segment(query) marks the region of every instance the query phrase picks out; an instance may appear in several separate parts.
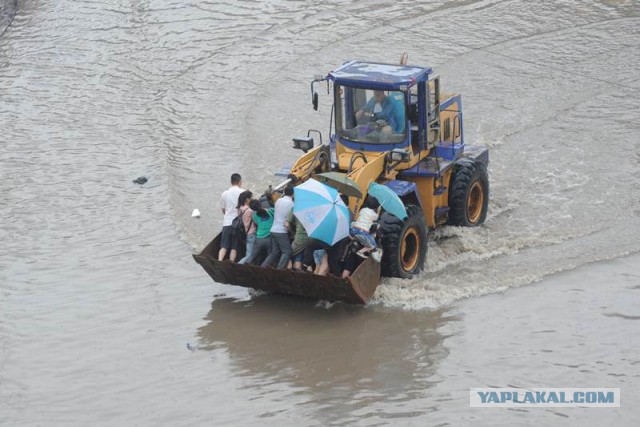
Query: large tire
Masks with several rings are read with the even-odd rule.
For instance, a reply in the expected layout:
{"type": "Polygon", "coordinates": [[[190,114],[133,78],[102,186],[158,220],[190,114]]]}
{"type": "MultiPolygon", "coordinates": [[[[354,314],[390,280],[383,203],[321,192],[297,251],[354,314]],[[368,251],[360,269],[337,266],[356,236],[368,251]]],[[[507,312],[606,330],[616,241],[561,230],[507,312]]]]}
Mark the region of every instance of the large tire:
{"type": "Polygon", "coordinates": [[[465,226],[471,227],[480,225],[485,221],[487,213],[489,197],[489,184],[488,177],[485,165],[471,158],[461,158],[454,166],[453,172],[449,189],[449,212],[448,225],[465,226]]]}
{"type": "Polygon", "coordinates": [[[423,270],[427,252],[427,227],[422,211],[417,205],[406,205],[408,218],[404,221],[386,212],[382,215],[380,223],[381,239],[383,254],[381,265],[382,275],[388,277],[410,278],[423,270]]]}

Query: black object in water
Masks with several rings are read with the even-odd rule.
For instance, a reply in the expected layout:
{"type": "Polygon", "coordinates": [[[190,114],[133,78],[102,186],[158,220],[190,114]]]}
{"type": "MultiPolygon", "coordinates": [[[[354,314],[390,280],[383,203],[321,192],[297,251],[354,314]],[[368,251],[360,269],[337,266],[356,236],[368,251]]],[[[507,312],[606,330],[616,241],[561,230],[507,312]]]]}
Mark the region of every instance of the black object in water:
{"type": "Polygon", "coordinates": [[[146,183],[149,180],[146,177],[142,176],[140,177],[139,177],[134,180],[133,179],[133,183],[141,185],[146,183]]]}

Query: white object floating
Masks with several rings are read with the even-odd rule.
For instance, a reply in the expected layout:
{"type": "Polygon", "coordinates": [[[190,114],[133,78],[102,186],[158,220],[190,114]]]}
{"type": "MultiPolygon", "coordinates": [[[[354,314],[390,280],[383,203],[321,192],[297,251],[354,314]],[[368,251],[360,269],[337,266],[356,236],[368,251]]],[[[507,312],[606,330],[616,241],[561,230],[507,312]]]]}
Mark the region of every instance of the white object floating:
{"type": "Polygon", "coordinates": [[[193,210],[191,217],[195,218],[199,218],[201,216],[200,212],[197,208],[193,210]]]}

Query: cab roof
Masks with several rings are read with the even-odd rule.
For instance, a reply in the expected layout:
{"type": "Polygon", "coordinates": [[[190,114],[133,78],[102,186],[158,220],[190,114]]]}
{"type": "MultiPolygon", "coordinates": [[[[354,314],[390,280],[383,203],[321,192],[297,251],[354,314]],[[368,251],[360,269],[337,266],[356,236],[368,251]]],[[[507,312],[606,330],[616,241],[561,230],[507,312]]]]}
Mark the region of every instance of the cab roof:
{"type": "Polygon", "coordinates": [[[396,90],[403,86],[409,87],[421,81],[427,81],[432,69],[428,67],[424,67],[356,61],[349,61],[328,74],[327,78],[332,80],[336,83],[341,85],[367,87],[365,88],[388,90],[396,90]]]}

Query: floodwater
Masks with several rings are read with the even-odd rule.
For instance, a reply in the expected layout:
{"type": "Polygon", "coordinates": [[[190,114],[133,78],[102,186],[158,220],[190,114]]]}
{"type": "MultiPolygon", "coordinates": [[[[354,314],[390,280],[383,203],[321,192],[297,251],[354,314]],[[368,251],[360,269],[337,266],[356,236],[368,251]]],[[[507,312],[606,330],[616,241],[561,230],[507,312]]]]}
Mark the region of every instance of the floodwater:
{"type": "Polygon", "coordinates": [[[223,2],[166,0],[18,0],[1,0],[0,11],[0,425],[637,425],[640,387],[640,192],[640,3],[634,0],[552,1],[498,0],[470,1],[240,0],[223,2]],[[247,187],[257,192],[278,181],[272,171],[297,158],[289,139],[314,127],[328,137],[330,98],[322,95],[319,112],[311,110],[309,80],[351,58],[395,63],[405,51],[411,64],[432,66],[441,76],[445,90],[463,93],[466,141],[491,147],[491,203],[486,225],[473,229],[444,228],[432,234],[426,272],[411,281],[385,280],[368,306],[356,307],[271,296],[252,296],[246,289],[214,284],[190,256],[208,242],[222,225],[217,202],[232,172],[242,172],[247,187]],[[497,409],[469,408],[469,387],[610,387],[622,389],[620,409],[559,408],[497,409]],[[150,178],[142,187],[131,182],[140,175],[150,178]],[[189,217],[195,207],[203,213],[199,220],[189,217]]]}

